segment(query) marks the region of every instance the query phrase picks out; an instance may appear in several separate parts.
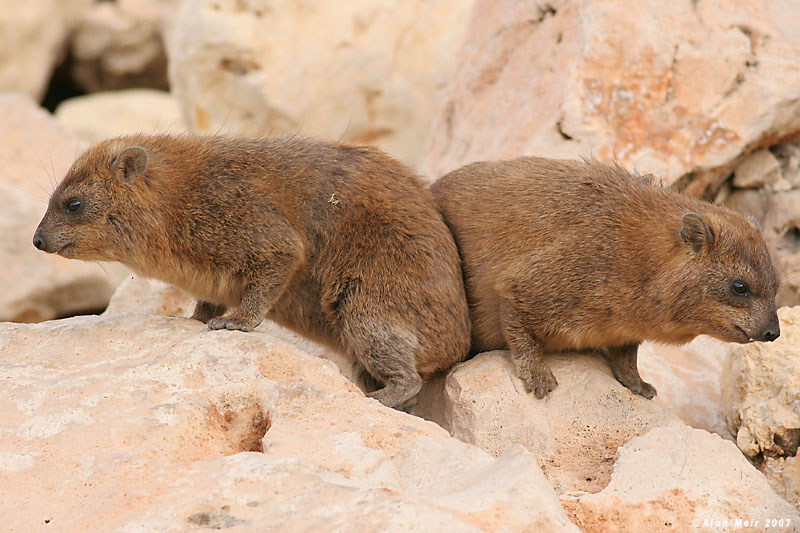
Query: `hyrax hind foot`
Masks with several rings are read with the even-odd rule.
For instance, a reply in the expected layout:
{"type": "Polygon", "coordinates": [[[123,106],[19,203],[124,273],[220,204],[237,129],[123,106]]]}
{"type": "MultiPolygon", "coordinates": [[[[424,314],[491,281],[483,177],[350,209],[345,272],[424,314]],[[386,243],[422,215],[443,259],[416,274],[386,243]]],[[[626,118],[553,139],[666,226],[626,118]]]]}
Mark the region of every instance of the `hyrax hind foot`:
{"type": "Polygon", "coordinates": [[[422,378],[417,374],[402,381],[394,381],[387,383],[385,387],[370,393],[366,396],[376,399],[386,406],[407,412],[414,407],[415,402],[410,402],[418,393],[422,386],[422,378]]]}

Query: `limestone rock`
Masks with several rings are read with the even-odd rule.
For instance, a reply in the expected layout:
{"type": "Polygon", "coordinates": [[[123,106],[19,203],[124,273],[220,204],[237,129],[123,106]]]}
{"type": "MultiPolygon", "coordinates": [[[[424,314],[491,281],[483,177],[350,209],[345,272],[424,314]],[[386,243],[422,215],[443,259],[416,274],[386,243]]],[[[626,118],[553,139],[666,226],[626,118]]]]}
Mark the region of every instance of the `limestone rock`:
{"type": "Polygon", "coordinates": [[[167,92],[148,89],[128,89],[87,95],[64,100],[55,111],[55,116],[62,126],[87,143],[92,144],[111,137],[135,133],[178,133],[185,132],[186,128],[178,101],[167,92]]]}
{"type": "Polygon", "coordinates": [[[0,192],[6,201],[6,208],[0,211],[0,279],[0,321],[34,322],[79,312],[92,311],[104,308],[124,272],[120,267],[79,262],[40,252],[32,246],[32,237],[38,223],[45,211],[50,192],[63,176],[82,146],[76,138],[62,130],[51,116],[25,94],[0,94],[0,159],[3,163],[0,173],[0,192]]]}
{"type": "Polygon", "coordinates": [[[80,317],[34,325],[0,324],[0,372],[6,393],[0,397],[0,469],[3,480],[0,493],[6,513],[3,527],[19,532],[50,528],[59,531],[180,531],[196,528],[250,530],[447,531],[506,530],[576,531],[533,458],[521,446],[513,446],[499,458],[452,438],[438,426],[383,406],[365,396],[340,375],[333,365],[260,333],[214,332],[191,320],[130,313],[103,317],[80,317]]]}
{"type": "Polygon", "coordinates": [[[791,501],[800,502],[800,464],[797,460],[798,446],[800,442],[800,357],[797,347],[800,342],[800,307],[778,309],[781,326],[781,336],[773,343],[752,343],[732,352],[727,360],[722,377],[722,387],[726,418],[731,432],[736,436],[737,444],[747,457],[764,459],[763,470],[773,485],[791,501]]]}
{"type": "Polygon", "coordinates": [[[38,101],[43,96],[54,67],[65,53],[68,36],[77,25],[83,13],[90,7],[94,0],[27,0],[22,3],[16,0],[0,0],[0,74],[0,92],[13,91],[25,92],[38,101]]]}
{"type": "Polygon", "coordinates": [[[145,87],[164,90],[168,88],[167,73],[167,63],[162,36],[162,27],[177,8],[178,0],[117,0],[113,2],[97,2],[85,13],[72,38],[72,76],[87,93],[138,87],[145,87]]]}
{"type": "Polygon", "coordinates": [[[716,433],[725,438],[731,439],[725,418],[720,387],[720,378],[724,363],[728,355],[737,345],[725,343],[706,336],[701,336],[683,347],[645,342],[640,346],[638,354],[638,367],[644,380],[656,386],[658,393],[653,402],[675,414],[686,424],[692,427],[716,433]]]}
{"type": "Polygon", "coordinates": [[[635,438],[620,448],[611,481],[605,489],[596,494],[573,494],[560,497],[574,523],[587,533],[614,531],[773,531],[790,532],[797,531],[800,516],[795,508],[774,493],[763,476],[749,464],[732,443],[707,432],[682,426],[656,427],[645,434],[635,438]],[[775,519],[775,525],[771,528],[764,522],[775,519]]]}
{"type": "Polygon", "coordinates": [[[547,361],[559,383],[557,389],[541,400],[526,392],[522,383],[516,376],[507,351],[481,353],[469,361],[458,365],[445,377],[425,384],[414,413],[438,423],[455,437],[478,446],[498,457],[512,443],[521,443],[534,455],[559,494],[577,490],[596,492],[608,484],[618,447],[654,427],[679,424],[679,419],[652,402],[634,394],[617,382],[604,359],[599,354],[560,354],[547,356],[547,361]]]}
{"type": "MultiPolygon", "coordinates": [[[[181,289],[158,280],[139,277],[135,275],[129,275],[118,287],[103,315],[118,315],[126,313],[133,313],[154,314],[175,317],[192,317],[196,300],[181,289]]],[[[324,347],[270,321],[265,319],[255,330],[269,335],[276,339],[296,347],[311,355],[322,355],[338,363],[345,360],[331,354],[329,350],[324,347]]],[[[343,366],[348,370],[352,367],[348,364],[343,366]]],[[[350,373],[343,373],[349,377],[350,373]]]]}
{"type": "Polygon", "coordinates": [[[774,184],[781,178],[780,163],[776,157],[767,149],[760,149],[751,153],[734,167],[733,186],[741,188],[757,188],[774,184]]]}
{"type": "Polygon", "coordinates": [[[299,2],[289,0],[225,2],[206,0],[187,0],[182,3],[167,41],[170,85],[184,104],[184,113],[190,126],[199,131],[224,131],[251,136],[297,134],[375,144],[407,163],[415,163],[427,136],[438,102],[437,92],[453,74],[457,48],[464,35],[473,0],[436,0],[425,2],[375,2],[370,0],[299,2]]]}
{"type": "Polygon", "coordinates": [[[722,382],[723,396],[729,428],[737,438],[737,443],[744,453],[750,457],[764,454],[773,456],[782,455],[795,455],[800,443],[800,401],[800,355],[797,350],[800,339],[800,307],[780,308],[781,336],[773,343],[752,343],[733,351],[726,362],[722,382]]]}
{"type": "Polygon", "coordinates": [[[616,159],[626,167],[655,173],[692,195],[712,197],[733,166],[751,150],[772,145],[800,132],[800,70],[786,68],[800,60],[800,44],[796,30],[800,4],[762,0],[718,0],[662,2],[606,2],[595,0],[499,3],[489,0],[478,0],[459,57],[456,74],[445,90],[444,104],[435,122],[421,170],[432,179],[471,161],[533,155],[572,157],[592,155],[603,160],[616,159]]]}

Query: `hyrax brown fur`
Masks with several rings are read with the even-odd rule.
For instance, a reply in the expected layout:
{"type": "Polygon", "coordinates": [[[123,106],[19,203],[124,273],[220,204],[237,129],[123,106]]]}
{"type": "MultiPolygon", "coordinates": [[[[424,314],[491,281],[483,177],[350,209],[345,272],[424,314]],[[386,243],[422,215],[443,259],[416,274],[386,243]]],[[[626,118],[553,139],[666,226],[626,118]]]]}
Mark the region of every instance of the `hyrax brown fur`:
{"type": "Polygon", "coordinates": [[[774,299],[778,282],[764,241],[754,224],[736,213],[653,185],[649,179],[629,173],[617,165],[536,158],[522,158],[510,161],[474,163],[444,176],[431,187],[461,254],[472,323],[472,352],[510,347],[518,376],[541,399],[558,384],[543,358],[543,351],[601,349],[619,381],[634,392],[651,399],[657,391],[640,377],[637,367],[637,346],[644,340],[682,344],[703,333],[731,342],[772,341],[780,334],[774,299]]]}
{"type": "Polygon", "coordinates": [[[210,328],[248,331],[258,326],[264,316],[351,356],[384,387],[370,394],[388,406],[400,406],[416,395],[424,377],[465,358],[469,348],[469,318],[456,246],[429,192],[408,168],[375,149],[294,138],[251,140],[210,136],[153,136],[137,135],[100,142],[78,158],[51,196],[48,209],[33,237],[36,248],[72,259],[120,261],[142,275],[172,283],[199,298],[192,318],[207,322],[210,328]]]}

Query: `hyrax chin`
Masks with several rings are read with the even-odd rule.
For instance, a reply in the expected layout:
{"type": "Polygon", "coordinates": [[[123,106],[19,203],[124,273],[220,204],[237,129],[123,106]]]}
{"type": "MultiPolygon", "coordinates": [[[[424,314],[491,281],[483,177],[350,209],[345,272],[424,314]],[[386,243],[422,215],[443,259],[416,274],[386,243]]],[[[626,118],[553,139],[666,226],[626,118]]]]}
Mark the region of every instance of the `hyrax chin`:
{"type": "Polygon", "coordinates": [[[38,249],[75,259],[120,261],[139,274],[171,283],[198,297],[193,318],[207,322],[210,328],[250,331],[266,317],[351,356],[384,388],[370,394],[387,406],[401,406],[418,393],[423,377],[446,368],[466,357],[469,347],[469,320],[458,254],[452,238],[430,194],[408,168],[375,149],[293,138],[252,140],[218,137],[137,135],[100,142],[78,158],[54,192],[32,241],[38,249]]]}
{"type": "Polygon", "coordinates": [[[460,251],[472,321],[472,352],[510,347],[518,376],[541,399],[558,384],[543,358],[543,351],[598,349],[603,352],[619,382],[648,399],[657,391],[640,377],[637,367],[637,346],[644,340],[682,344],[703,333],[728,342],[772,341],[780,335],[774,299],[778,285],[770,257],[756,224],[735,213],[655,186],[646,178],[631,174],[616,165],[522,157],[511,161],[475,163],[445,175],[431,189],[460,251]]]}

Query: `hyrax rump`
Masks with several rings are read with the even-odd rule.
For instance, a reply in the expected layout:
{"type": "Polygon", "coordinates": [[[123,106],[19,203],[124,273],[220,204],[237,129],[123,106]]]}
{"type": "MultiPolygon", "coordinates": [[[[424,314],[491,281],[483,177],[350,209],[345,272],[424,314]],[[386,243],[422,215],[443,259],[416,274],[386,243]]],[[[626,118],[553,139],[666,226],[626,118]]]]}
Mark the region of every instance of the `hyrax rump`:
{"type": "Polygon", "coordinates": [[[251,140],[213,136],[155,136],[137,135],[102,141],[79,157],[55,190],[32,241],[38,249],[75,259],[119,261],[142,275],[174,284],[198,298],[193,317],[207,323],[211,329],[252,330],[266,317],[353,357],[383,388],[370,394],[387,406],[400,406],[418,393],[423,377],[448,367],[467,356],[469,347],[469,318],[457,250],[429,192],[408,168],[375,149],[294,138],[251,140]]]}
{"type": "Polygon", "coordinates": [[[598,349],[603,352],[619,382],[648,399],[657,391],[640,377],[637,367],[637,346],[644,340],[682,344],[703,333],[728,342],[772,341],[780,334],[774,299],[778,284],[769,255],[756,224],[729,210],[654,186],[648,178],[628,173],[617,165],[538,158],[522,158],[510,161],[475,163],[445,175],[431,188],[460,251],[472,321],[472,352],[510,347],[518,376],[541,399],[558,384],[543,358],[543,351],[598,349]]]}

